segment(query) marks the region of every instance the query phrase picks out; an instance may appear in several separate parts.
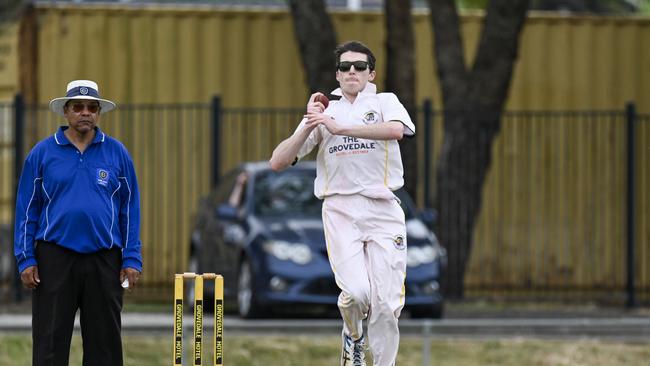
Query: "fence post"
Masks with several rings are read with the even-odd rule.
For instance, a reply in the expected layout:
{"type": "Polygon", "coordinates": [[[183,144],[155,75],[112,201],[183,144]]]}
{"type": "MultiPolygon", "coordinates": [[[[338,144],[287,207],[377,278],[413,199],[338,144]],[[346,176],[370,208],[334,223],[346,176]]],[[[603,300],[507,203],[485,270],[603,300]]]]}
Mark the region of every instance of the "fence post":
{"type": "Polygon", "coordinates": [[[220,126],[221,112],[221,100],[220,96],[213,96],[211,106],[211,116],[212,142],[211,149],[212,155],[211,160],[212,167],[211,188],[215,187],[219,181],[220,177],[220,160],[221,162],[220,145],[221,141],[220,137],[221,131],[220,126]]]}
{"type": "MultiPolygon", "coordinates": [[[[16,94],[14,98],[14,162],[13,207],[16,208],[17,191],[22,170],[24,158],[24,148],[25,134],[24,130],[25,122],[25,114],[26,110],[23,96],[20,94],[16,94]]],[[[23,297],[22,285],[16,262],[13,260],[14,274],[13,289],[15,302],[21,302],[23,297]]],[[[13,243],[13,235],[11,240],[13,243]]],[[[13,232],[13,227],[11,231],[13,232]]]]}
{"type": "Polygon", "coordinates": [[[431,135],[433,118],[432,117],[432,103],[431,99],[425,99],[423,107],[424,137],[424,207],[429,207],[431,204],[430,198],[431,198],[430,192],[431,170],[430,166],[431,158],[431,135]]]}
{"type": "Polygon", "coordinates": [[[627,145],[627,162],[626,213],[626,231],[627,251],[626,260],[627,264],[626,303],[627,308],[631,308],[636,306],[635,291],[635,244],[636,196],[636,143],[635,139],[636,119],[636,109],[634,103],[629,102],[626,107],[627,131],[626,135],[627,145]]]}
{"type": "Polygon", "coordinates": [[[430,349],[431,345],[432,323],[432,320],[426,319],[423,326],[424,330],[423,332],[422,349],[422,365],[427,366],[431,365],[431,353],[430,349]]]}

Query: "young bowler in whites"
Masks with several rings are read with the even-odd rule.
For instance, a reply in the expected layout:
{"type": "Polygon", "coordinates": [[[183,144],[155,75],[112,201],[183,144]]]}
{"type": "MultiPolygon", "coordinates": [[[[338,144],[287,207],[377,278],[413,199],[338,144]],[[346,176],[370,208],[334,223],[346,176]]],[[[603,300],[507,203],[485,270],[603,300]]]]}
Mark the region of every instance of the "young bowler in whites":
{"type": "Polygon", "coordinates": [[[315,101],[320,92],[310,96],[306,113],[293,135],[279,144],[274,151],[270,163],[273,170],[285,169],[307,154],[318,145],[315,195],[323,201],[322,215],[329,258],[338,286],[341,290],[338,303],[343,320],[341,366],[366,365],[364,352],[366,336],[363,332],[362,321],[367,318],[368,339],[375,366],[391,366],[395,364],[399,343],[398,317],[404,304],[406,264],[406,238],[405,217],[398,200],[392,192],[403,186],[403,170],[398,141],[405,135],[414,135],[415,128],[406,110],[393,93],[377,93],[375,84],[371,83],[375,77],[375,58],[371,50],[359,42],[353,41],[340,45],[336,50],[336,78],[341,86],[330,94],[341,96],[340,100],[330,102],[326,110],[321,102],[315,101]]]}
{"type": "Polygon", "coordinates": [[[35,145],[25,160],[18,188],[16,209],[14,251],[22,282],[32,293],[33,366],[68,366],[70,345],[76,311],[80,309],[80,321],[83,343],[83,366],[119,366],[123,364],[121,333],[121,315],[124,287],[135,285],[142,270],[141,244],[139,239],[140,211],[138,186],[132,160],[123,144],[104,133],[97,126],[100,115],[115,108],[115,103],[100,97],[97,83],[87,80],[76,80],[68,83],[66,97],[52,99],[49,109],[65,118],[68,124],[35,145]]]}

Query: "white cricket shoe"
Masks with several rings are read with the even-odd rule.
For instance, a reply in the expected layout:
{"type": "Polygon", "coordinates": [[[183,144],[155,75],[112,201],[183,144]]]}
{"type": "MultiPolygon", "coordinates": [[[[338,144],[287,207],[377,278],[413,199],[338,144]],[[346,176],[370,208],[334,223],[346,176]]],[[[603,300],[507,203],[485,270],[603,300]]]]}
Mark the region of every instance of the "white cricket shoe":
{"type": "Polygon", "coordinates": [[[342,338],[342,345],[341,366],[366,366],[365,359],[365,335],[355,341],[348,335],[343,331],[342,338]]]}

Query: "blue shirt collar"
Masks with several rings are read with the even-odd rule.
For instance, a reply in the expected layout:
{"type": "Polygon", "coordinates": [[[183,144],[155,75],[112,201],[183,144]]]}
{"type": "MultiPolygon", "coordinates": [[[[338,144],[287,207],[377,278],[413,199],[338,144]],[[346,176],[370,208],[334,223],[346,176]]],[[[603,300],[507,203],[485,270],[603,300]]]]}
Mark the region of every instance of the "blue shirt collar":
{"type": "MultiPolygon", "coordinates": [[[[69,128],[69,126],[60,126],[54,135],[55,142],[59,145],[66,145],[71,144],[63,132],[69,128]]],[[[101,131],[99,127],[95,127],[95,131],[96,133],[94,138],[92,144],[104,142],[106,137],[106,135],[101,131]]]]}

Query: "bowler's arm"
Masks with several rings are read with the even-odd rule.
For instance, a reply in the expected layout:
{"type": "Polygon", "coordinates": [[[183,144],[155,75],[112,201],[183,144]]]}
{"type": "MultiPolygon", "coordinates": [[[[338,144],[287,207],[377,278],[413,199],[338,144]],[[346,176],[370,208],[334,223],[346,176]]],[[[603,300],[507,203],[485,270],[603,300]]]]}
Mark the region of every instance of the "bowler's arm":
{"type": "MultiPolygon", "coordinates": [[[[303,118],[296,132],[291,136],[280,143],[273,152],[270,161],[271,170],[280,171],[285,169],[292,165],[296,160],[301,149],[309,137],[313,130],[317,127],[317,123],[313,124],[307,123],[307,121],[303,118]]],[[[307,113],[313,113],[322,114],[325,108],[321,102],[316,102],[315,98],[322,93],[316,92],[311,95],[307,105],[307,113]]]]}
{"type": "Polygon", "coordinates": [[[338,126],[333,134],[360,138],[374,140],[400,140],[403,138],[404,126],[400,121],[389,121],[385,122],[365,125],[338,126]]]}
{"type": "Polygon", "coordinates": [[[331,134],[374,140],[401,140],[404,134],[405,125],[399,121],[390,121],[378,123],[360,125],[346,124],[340,124],[332,117],[328,115],[320,113],[309,113],[304,116],[307,120],[306,126],[323,124],[331,134]]]}
{"type": "Polygon", "coordinates": [[[291,136],[283,141],[274,149],[270,162],[271,169],[275,171],[280,171],[287,168],[293,164],[301,148],[315,127],[315,126],[304,126],[291,136]]]}

